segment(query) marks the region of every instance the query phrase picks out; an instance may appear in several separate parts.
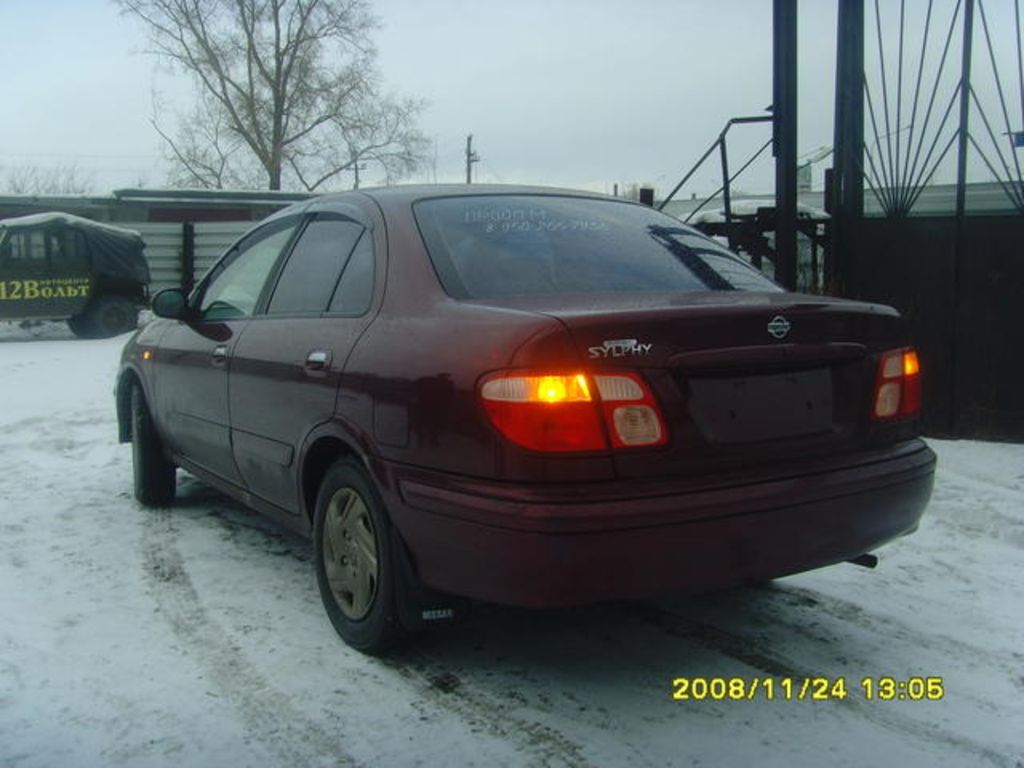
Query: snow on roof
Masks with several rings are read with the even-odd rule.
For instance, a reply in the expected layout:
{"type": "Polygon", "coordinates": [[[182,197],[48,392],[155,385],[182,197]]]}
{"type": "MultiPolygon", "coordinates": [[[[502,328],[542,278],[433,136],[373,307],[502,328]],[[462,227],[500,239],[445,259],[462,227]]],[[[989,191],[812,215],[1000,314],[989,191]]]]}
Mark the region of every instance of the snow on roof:
{"type": "Polygon", "coordinates": [[[92,228],[102,230],[124,236],[142,237],[139,231],[123,228],[62,212],[48,212],[4,219],[0,219],[0,226],[13,227],[21,227],[38,226],[53,223],[61,223],[86,228],[92,228]]]}
{"type": "MultiPolygon", "coordinates": [[[[737,200],[730,205],[732,216],[755,216],[759,207],[767,207],[763,201],[755,200],[737,200]]],[[[724,208],[700,211],[690,220],[690,224],[707,223],[725,223],[725,217],[724,208]]],[[[825,220],[830,219],[830,215],[824,210],[798,202],[797,209],[797,217],[802,219],[825,220]]]]}

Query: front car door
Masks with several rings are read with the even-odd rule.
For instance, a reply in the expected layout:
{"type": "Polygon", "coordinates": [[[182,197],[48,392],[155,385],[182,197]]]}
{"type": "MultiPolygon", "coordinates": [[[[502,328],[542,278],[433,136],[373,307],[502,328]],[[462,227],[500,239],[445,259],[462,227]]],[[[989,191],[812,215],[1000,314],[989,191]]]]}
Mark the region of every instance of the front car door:
{"type": "Polygon", "coordinates": [[[155,357],[155,395],[171,450],[187,468],[209,473],[234,485],[242,485],[232,453],[229,428],[228,395],[228,375],[235,344],[268,288],[269,280],[296,232],[301,217],[292,215],[269,222],[255,231],[230,250],[210,271],[190,298],[190,304],[197,309],[195,320],[173,322],[161,339],[159,352],[155,357]]]}
{"type": "Polygon", "coordinates": [[[298,454],[304,439],[316,426],[332,418],[340,376],[349,352],[373,317],[370,311],[374,294],[375,252],[371,220],[355,206],[335,204],[312,215],[282,267],[264,312],[258,312],[242,332],[233,353],[229,380],[232,441],[237,466],[248,489],[255,495],[290,513],[298,512],[298,454]]]}

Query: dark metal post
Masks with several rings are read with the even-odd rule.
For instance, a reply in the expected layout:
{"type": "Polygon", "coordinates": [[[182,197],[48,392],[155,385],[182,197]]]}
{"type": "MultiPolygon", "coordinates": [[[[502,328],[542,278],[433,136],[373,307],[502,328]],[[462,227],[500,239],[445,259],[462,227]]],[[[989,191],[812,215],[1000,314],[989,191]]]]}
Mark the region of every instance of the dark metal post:
{"type": "Polygon", "coordinates": [[[955,437],[959,435],[960,410],[958,381],[960,373],[960,367],[963,261],[966,248],[965,223],[967,157],[969,134],[968,121],[969,117],[973,23],[975,0],[965,0],[960,91],[960,106],[958,144],[956,205],[955,213],[956,230],[953,258],[952,342],[950,352],[951,371],[950,380],[950,432],[955,437]]]}
{"type": "Polygon", "coordinates": [[[182,226],[181,275],[180,283],[181,289],[187,294],[191,293],[195,280],[195,240],[194,223],[185,221],[182,226]]]}
{"type": "Polygon", "coordinates": [[[958,141],[957,183],[956,194],[956,216],[959,221],[964,216],[966,199],[966,168],[969,133],[968,126],[970,99],[970,82],[973,28],[973,19],[975,0],[965,0],[962,54],[962,67],[960,87],[960,107],[958,141]]]}
{"type": "Polygon", "coordinates": [[[838,0],[836,84],[835,88],[834,169],[832,185],[832,254],[835,264],[827,269],[826,285],[833,293],[848,293],[853,267],[853,235],[857,221],[863,217],[864,199],[863,147],[864,129],[864,0],[838,0]]]}
{"type": "Polygon", "coordinates": [[[824,188],[823,195],[824,209],[830,218],[823,226],[824,234],[824,241],[822,251],[822,293],[829,294],[836,280],[835,275],[835,241],[834,237],[836,213],[835,196],[835,173],[833,168],[826,168],[824,174],[824,188]]]}
{"type": "Polygon", "coordinates": [[[774,152],[776,160],[776,230],[775,234],[776,268],[776,279],[787,288],[796,289],[797,243],[796,217],[797,205],[797,0],[773,0],[774,57],[773,100],[774,152]]]}
{"type": "MultiPolygon", "coordinates": [[[[722,171],[723,203],[724,216],[727,226],[732,220],[730,179],[727,152],[727,144],[724,134],[719,139],[720,154],[722,171]]],[[[726,234],[729,247],[734,248],[735,246],[731,228],[727,227],[726,234]]]]}
{"type": "Polygon", "coordinates": [[[732,216],[731,207],[731,195],[729,179],[729,171],[727,153],[727,144],[723,136],[719,142],[723,184],[723,203],[725,219],[728,224],[731,220],[732,216]]]}
{"type": "Polygon", "coordinates": [[[473,137],[471,133],[467,137],[465,154],[466,156],[466,184],[472,184],[472,165],[477,162],[479,162],[479,155],[472,148],[472,141],[473,137]]]}

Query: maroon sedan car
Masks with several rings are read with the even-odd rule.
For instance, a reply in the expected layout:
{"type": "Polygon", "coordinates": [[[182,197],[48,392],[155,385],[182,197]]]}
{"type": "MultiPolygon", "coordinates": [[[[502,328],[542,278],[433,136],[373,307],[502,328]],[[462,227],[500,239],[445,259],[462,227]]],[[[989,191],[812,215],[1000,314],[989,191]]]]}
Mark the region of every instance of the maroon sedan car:
{"type": "Polygon", "coordinates": [[[919,438],[920,370],[897,312],[889,307],[787,292],[717,243],[650,208],[597,195],[524,187],[438,186],[370,190],[327,196],[292,206],[265,220],[233,246],[188,295],[164,290],[152,303],[157,316],[125,346],[117,390],[120,440],[133,442],[136,497],[146,505],[172,502],[177,466],[313,539],[317,576],[324,605],[335,628],[353,647],[376,653],[424,622],[451,618],[467,598],[524,606],[559,606],[707,589],[760,581],[859,557],[915,528],[931,493],[935,457],[919,438]]]}

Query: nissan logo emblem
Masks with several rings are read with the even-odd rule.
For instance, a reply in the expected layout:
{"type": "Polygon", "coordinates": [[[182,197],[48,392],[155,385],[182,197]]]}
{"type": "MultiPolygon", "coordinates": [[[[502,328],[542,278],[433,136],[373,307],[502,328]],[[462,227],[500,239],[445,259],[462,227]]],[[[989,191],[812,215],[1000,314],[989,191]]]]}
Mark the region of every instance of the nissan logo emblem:
{"type": "Polygon", "coordinates": [[[767,330],[772,337],[776,339],[783,339],[789,334],[791,327],[790,322],[780,315],[777,315],[770,320],[767,326],[767,330]]]}

